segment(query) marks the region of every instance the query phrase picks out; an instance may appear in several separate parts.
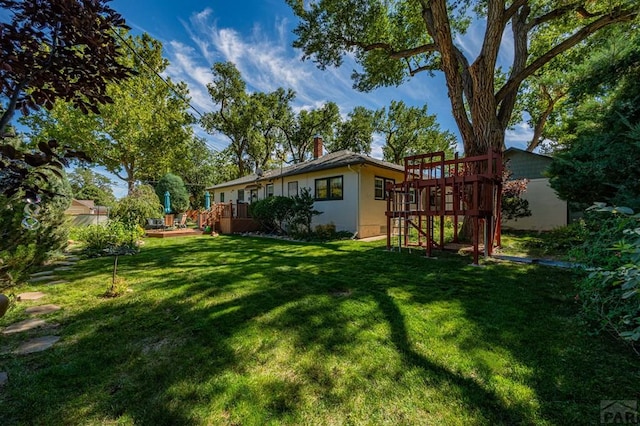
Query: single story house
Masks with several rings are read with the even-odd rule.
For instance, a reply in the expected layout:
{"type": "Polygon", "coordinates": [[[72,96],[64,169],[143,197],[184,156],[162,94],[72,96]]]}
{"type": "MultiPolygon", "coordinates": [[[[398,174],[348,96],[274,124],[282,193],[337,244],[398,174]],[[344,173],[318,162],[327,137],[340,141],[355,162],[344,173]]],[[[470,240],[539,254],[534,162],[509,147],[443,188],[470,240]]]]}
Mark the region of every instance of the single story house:
{"type": "Polygon", "coordinates": [[[521,218],[514,220],[504,220],[501,226],[506,229],[547,231],[568,224],[569,211],[567,202],[559,198],[549,184],[549,180],[544,174],[552,161],[550,156],[530,152],[512,147],[504,151],[504,157],[506,166],[512,173],[511,179],[528,179],[527,191],[522,196],[528,201],[532,216],[521,218]]]}
{"type": "Polygon", "coordinates": [[[214,203],[233,203],[235,212],[247,211],[242,205],[272,196],[295,196],[304,188],[309,188],[315,199],[314,208],[323,213],[313,218],[312,227],[322,224],[333,223],[338,231],[352,231],[358,239],[386,234],[386,212],[385,187],[386,182],[402,182],[404,174],[404,168],[398,165],[346,150],[322,155],[322,139],[317,136],[314,140],[314,158],[309,161],[263,172],[256,173],[207,188],[212,195],[214,203]]]}

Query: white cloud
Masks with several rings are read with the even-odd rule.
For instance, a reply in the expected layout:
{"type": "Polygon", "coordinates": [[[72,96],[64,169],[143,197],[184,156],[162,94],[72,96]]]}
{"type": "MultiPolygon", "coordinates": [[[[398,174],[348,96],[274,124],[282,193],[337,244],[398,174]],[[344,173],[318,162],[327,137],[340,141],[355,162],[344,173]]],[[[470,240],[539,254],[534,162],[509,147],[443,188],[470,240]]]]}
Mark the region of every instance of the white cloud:
{"type": "MultiPolygon", "coordinates": [[[[300,51],[291,48],[291,24],[287,18],[277,18],[270,24],[254,24],[249,33],[240,33],[237,29],[220,26],[213,9],[207,8],[199,12],[192,14],[188,21],[181,21],[189,39],[165,43],[168,56],[171,65],[166,73],[174,79],[184,81],[188,84],[193,105],[203,113],[216,110],[205,87],[212,79],[210,68],[215,61],[231,61],[238,68],[250,91],[270,92],[280,87],[296,91],[296,98],[293,104],[294,111],[320,107],[330,100],[338,105],[343,116],[359,105],[372,109],[388,106],[391,100],[402,100],[410,106],[421,106],[428,102],[430,114],[437,113],[442,129],[458,134],[457,127],[450,113],[451,109],[443,76],[438,74],[433,78],[422,72],[398,87],[379,88],[367,94],[353,90],[352,70],[360,68],[352,55],[346,55],[342,66],[337,68],[329,67],[323,71],[319,70],[313,61],[302,61],[300,51]]],[[[214,149],[223,149],[229,142],[223,137],[213,137],[207,134],[206,139],[214,149]]],[[[465,37],[465,50],[479,49],[478,40],[472,33],[465,37]]],[[[377,158],[382,157],[382,143],[374,142],[372,155],[377,158]]],[[[483,30],[482,25],[473,31],[483,30]]],[[[195,131],[204,134],[202,129],[195,131]]]]}
{"type": "Polygon", "coordinates": [[[186,82],[189,86],[189,94],[193,106],[197,108],[200,112],[205,112],[214,109],[214,105],[207,91],[206,86],[212,79],[210,70],[197,62],[196,52],[194,48],[175,41],[171,41],[167,49],[171,58],[170,65],[165,72],[175,81],[181,81],[186,82]]]}
{"type": "Polygon", "coordinates": [[[514,147],[522,149],[526,149],[527,145],[531,140],[533,136],[533,129],[525,122],[521,122],[512,129],[506,130],[505,141],[505,145],[508,147],[514,147]]]}

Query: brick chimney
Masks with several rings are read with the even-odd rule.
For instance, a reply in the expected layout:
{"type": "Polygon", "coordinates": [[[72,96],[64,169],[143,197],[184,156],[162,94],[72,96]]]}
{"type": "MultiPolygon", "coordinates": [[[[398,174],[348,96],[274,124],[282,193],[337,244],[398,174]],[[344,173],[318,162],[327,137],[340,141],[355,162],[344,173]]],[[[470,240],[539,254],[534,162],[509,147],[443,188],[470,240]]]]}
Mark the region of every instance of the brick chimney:
{"type": "Polygon", "coordinates": [[[317,135],[315,135],[313,141],[313,158],[316,159],[322,156],[323,154],[323,140],[321,136],[317,135]]]}

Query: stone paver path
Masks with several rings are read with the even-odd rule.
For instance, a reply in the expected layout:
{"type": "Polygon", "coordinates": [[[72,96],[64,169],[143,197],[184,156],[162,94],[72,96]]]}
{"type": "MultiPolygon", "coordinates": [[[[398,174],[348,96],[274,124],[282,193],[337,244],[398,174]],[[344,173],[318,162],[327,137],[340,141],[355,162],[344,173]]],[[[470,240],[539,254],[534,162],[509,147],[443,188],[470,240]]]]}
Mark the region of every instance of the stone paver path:
{"type": "Polygon", "coordinates": [[[35,306],[25,309],[25,313],[32,315],[46,314],[60,310],[61,308],[60,306],[52,304],[47,304],[45,305],[35,306]]]}
{"type": "Polygon", "coordinates": [[[33,278],[44,276],[47,276],[54,275],[54,272],[52,271],[42,271],[40,272],[34,273],[30,275],[33,278]]]}
{"type": "Polygon", "coordinates": [[[41,276],[35,277],[29,279],[28,282],[31,283],[35,283],[47,281],[48,281],[53,279],[57,277],[54,275],[45,275],[41,276]]]}
{"type": "Polygon", "coordinates": [[[41,319],[32,318],[15,323],[5,328],[2,332],[4,334],[12,334],[26,331],[40,327],[44,326],[47,322],[41,319]]]}
{"type": "MultiPolygon", "coordinates": [[[[29,283],[40,283],[43,285],[51,285],[67,283],[68,281],[60,279],[56,276],[55,272],[62,271],[69,271],[76,261],[80,260],[78,256],[67,255],[63,261],[53,262],[54,270],[42,271],[30,275],[29,283]]],[[[54,345],[61,338],[58,336],[44,336],[31,339],[21,344],[18,348],[13,351],[14,354],[28,354],[43,351],[54,345]]],[[[45,326],[54,327],[58,325],[54,324],[48,324],[45,320],[37,318],[31,318],[11,325],[5,328],[2,332],[4,334],[10,334],[22,332],[45,326]]],[[[51,313],[60,310],[62,307],[52,304],[47,304],[25,308],[25,312],[30,315],[42,315],[51,313]]],[[[46,294],[39,291],[21,293],[17,297],[17,301],[33,301],[43,298],[46,294]]],[[[8,373],[4,372],[0,372],[0,386],[3,386],[8,380],[8,373]]]]}
{"type": "Polygon", "coordinates": [[[60,279],[59,280],[55,280],[50,282],[44,283],[42,284],[47,285],[52,285],[63,284],[68,283],[68,281],[60,279]]]}
{"type": "Polygon", "coordinates": [[[50,348],[54,344],[61,338],[58,336],[44,336],[42,337],[34,338],[20,345],[17,349],[12,352],[15,354],[28,354],[43,351],[50,348]]]}
{"type": "Polygon", "coordinates": [[[20,301],[37,300],[47,295],[44,293],[38,291],[36,292],[27,292],[19,294],[18,293],[17,300],[20,301]]]}

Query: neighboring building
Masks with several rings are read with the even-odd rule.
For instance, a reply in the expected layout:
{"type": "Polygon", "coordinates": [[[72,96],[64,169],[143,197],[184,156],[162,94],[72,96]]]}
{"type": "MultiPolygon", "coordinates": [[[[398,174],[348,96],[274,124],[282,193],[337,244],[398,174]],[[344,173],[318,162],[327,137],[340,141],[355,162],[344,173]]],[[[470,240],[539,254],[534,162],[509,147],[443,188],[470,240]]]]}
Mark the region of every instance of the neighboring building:
{"type": "Polygon", "coordinates": [[[323,213],[313,218],[312,226],[333,223],[338,231],[347,231],[357,233],[357,238],[362,238],[386,234],[386,218],[385,181],[403,181],[404,167],[345,150],[322,156],[322,138],[314,138],[314,159],[309,161],[278,169],[266,171],[260,175],[254,174],[213,186],[207,190],[213,193],[213,202],[218,203],[233,203],[235,211],[246,211],[245,204],[272,196],[296,196],[302,188],[309,188],[315,199],[314,208],[323,213]]]}
{"type": "Polygon", "coordinates": [[[549,156],[533,153],[516,148],[508,148],[504,153],[505,162],[508,168],[512,173],[511,179],[525,179],[529,181],[526,192],[522,197],[528,201],[532,216],[521,218],[514,220],[504,220],[501,226],[506,229],[529,230],[550,230],[568,224],[568,207],[567,202],[559,198],[549,184],[549,179],[543,175],[553,159],[549,156]]]}
{"type": "Polygon", "coordinates": [[[64,214],[74,217],[72,223],[75,226],[95,224],[106,222],[108,219],[108,208],[105,206],[96,206],[93,200],[81,200],[73,199],[68,209],[64,211],[64,214]]]}

